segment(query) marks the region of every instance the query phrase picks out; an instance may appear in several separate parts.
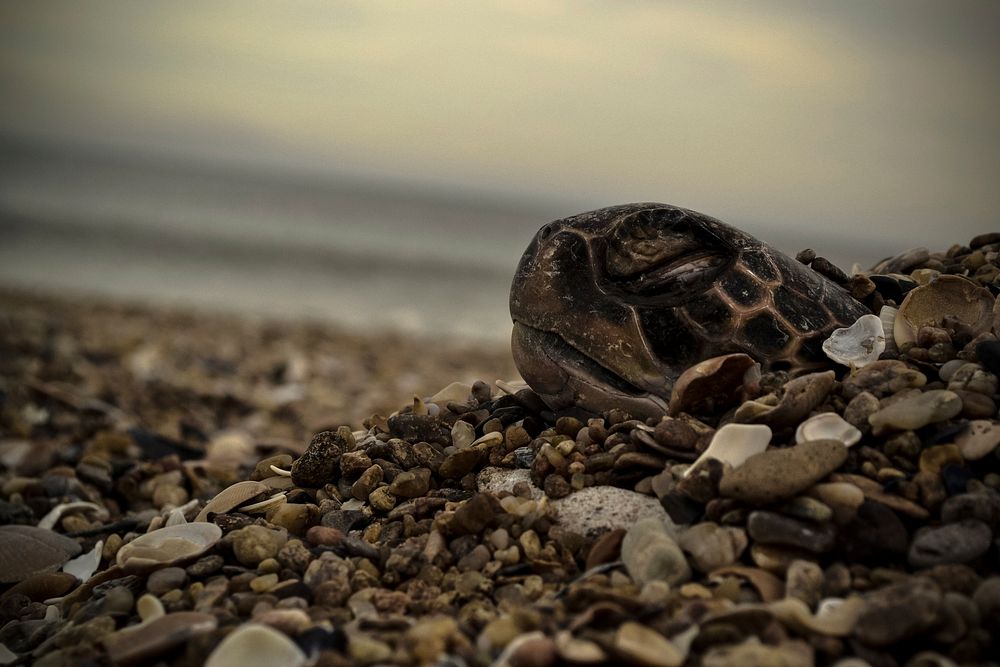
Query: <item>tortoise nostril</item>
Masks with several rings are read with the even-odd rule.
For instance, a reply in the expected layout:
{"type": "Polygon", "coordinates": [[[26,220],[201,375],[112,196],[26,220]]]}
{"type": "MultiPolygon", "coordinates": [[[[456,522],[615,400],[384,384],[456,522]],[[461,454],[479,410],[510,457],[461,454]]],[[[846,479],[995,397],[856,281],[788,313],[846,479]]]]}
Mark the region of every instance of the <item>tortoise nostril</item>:
{"type": "Polygon", "coordinates": [[[548,224],[541,228],[538,234],[538,238],[543,241],[547,239],[552,234],[553,226],[552,224],[548,224]]]}

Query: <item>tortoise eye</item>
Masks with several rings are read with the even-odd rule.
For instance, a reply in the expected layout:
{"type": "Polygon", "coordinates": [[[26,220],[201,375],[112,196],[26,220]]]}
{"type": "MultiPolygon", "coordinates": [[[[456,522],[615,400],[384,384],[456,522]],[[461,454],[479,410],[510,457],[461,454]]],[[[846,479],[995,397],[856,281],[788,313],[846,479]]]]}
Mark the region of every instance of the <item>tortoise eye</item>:
{"type": "Polygon", "coordinates": [[[706,291],[731,258],[727,249],[719,245],[716,238],[704,228],[684,210],[672,208],[642,209],[621,218],[606,237],[605,268],[609,287],[630,301],[666,305],[681,299],[687,294],[706,291]]]}
{"type": "Polygon", "coordinates": [[[643,209],[621,218],[615,225],[608,238],[606,258],[607,273],[614,277],[628,277],[654,268],[665,261],[679,256],[697,247],[698,243],[693,234],[690,222],[685,219],[684,212],[677,209],[643,209]]]}

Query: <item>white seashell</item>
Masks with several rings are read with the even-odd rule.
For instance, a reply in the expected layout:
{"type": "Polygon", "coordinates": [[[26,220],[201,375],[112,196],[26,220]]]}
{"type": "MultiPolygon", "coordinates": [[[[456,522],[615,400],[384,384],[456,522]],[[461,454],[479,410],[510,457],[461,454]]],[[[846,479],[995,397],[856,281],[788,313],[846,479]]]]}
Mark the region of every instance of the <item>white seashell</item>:
{"type": "Polygon", "coordinates": [[[796,445],[811,440],[833,439],[841,441],[845,446],[850,447],[860,441],[862,434],[860,430],[847,422],[841,417],[835,413],[819,413],[801,423],[796,430],[795,437],[796,445]]]}
{"type": "Polygon", "coordinates": [[[183,511],[179,508],[175,508],[168,513],[164,526],[173,526],[188,523],[183,511]]]}
{"type": "Polygon", "coordinates": [[[110,515],[106,508],[95,503],[83,501],[74,501],[76,502],[62,503],[57,505],[44,516],[39,522],[37,527],[49,530],[53,530],[59,520],[64,514],[76,512],[88,512],[93,513],[94,518],[100,521],[106,521],[110,515]]]}
{"type": "Polygon", "coordinates": [[[117,552],[116,561],[127,573],[141,573],[195,558],[214,546],[222,538],[222,530],[217,525],[205,522],[196,522],[161,528],[142,535],[122,546],[117,552]]]}
{"type": "Polygon", "coordinates": [[[87,581],[99,567],[101,558],[104,541],[99,539],[92,550],[66,562],[63,566],[62,570],[67,573],[73,575],[81,581],[87,581]]]}
{"type": "Polygon", "coordinates": [[[821,601],[815,615],[811,613],[807,605],[797,598],[786,598],[770,603],[767,608],[778,618],[794,628],[833,637],[844,637],[849,636],[866,607],[864,600],[859,596],[852,596],[845,599],[829,598],[821,601]]]}
{"type": "Polygon", "coordinates": [[[453,382],[426,399],[430,402],[447,406],[448,403],[456,403],[460,404],[465,403],[470,400],[472,389],[471,385],[458,382],[453,382]]]}
{"type": "Polygon", "coordinates": [[[751,456],[766,450],[772,436],[772,432],[769,426],[760,424],[726,424],[715,433],[708,447],[684,473],[685,477],[705,459],[714,458],[730,465],[734,468],[738,467],[751,456]]]}
{"type": "Polygon", "coordinates": [[[822,344],[823,351],[830,359],[840,364],[854,368],[862,367],[877,360],[886,347],[886,341],[881,318],[873,314],[862,315],[851,327],[836,329],[822,344]]]}
{"type": "Polygon", "coordinates": [[[253,623],[248,623],[239,627],[225,638],[211,653],[205,663],[205,667],[270,667],[274,665],[281,665],[285,667],[298,667],[306,663],[307,657],[298,646],[282,633],[267,626],[253,623]]]}
{"type": "Polygon", "coordinates": [[[287,502],[287,498],[283,492],[278,492],[266,499],[258,502],[246,505],[240,507],[239,510],[244,513],[253,512],[265,511],[278,505],[284,504],[287,502]]]}

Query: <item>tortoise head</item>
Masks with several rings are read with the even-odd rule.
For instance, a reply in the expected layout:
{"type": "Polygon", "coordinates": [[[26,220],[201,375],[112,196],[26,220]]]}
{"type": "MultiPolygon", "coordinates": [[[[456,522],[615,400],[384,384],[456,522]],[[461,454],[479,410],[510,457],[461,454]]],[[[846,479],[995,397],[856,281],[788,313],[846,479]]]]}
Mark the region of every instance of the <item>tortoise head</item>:
{"type": "Polygon", "coordinates": [[[635,204],[606,208],[550,223],[538,232],[521,259],[512,284],[510,308],[514,326],[511,346],[515,362],[524,379],[555,411],[575,405],[596,413],[616,404],[641,417],[664,414],[674,379],[687,367],[703,358],[704,344],[687,323],[676,320],[675,309],[707,291],[753,239],[713,219],[688,210],[661,204],[635,204]]]}

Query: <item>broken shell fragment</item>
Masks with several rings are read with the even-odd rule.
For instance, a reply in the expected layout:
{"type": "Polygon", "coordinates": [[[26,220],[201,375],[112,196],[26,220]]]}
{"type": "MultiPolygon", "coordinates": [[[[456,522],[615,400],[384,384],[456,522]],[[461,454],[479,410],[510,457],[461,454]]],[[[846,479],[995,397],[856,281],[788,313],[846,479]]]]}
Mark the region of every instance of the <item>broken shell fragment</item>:
{"type": "Polygon", "coordinates": [[[882,324],[886,347],[886,351],[893,352],[898,351],[898,346],[895,340],[894,332],[895,320],[899,309],[889,306],[882,306],[879,312],[879,318],[882,324]]]}
{"type": "Polygon", "coordinates": [[[749,355],[742,353],[733,353],[704,360],[690,367],[681,374],[673,386],[668,412],[668,416],[676,416],[683,411],[696,414],[715,412],[725,408],[739,400],[745,373],[758,364],[749,355]]]}
{"type": "Polygon", "coordinates": [[[893,333],[897,346],[915,342],[919,328],[926,326],[940,326],[943,315],[948,314],[970,329],[969,334],[973,338],[991,329],[995,299],[988,290],[963,277],[955,275],[942,275],[929,284],[911,290],[900,305],[894,324],[893,333]]]}
{"type": "Polygon", "coordinates": [[[850,424],[836,413],[821,413],[811,417],[800,424],[796,430],[795,437],[796,444],[800,444],[806,441],[815,440],[833,439],[843,442],[845,446],[850,447],[860,441],[862,434],[860,430],[850,424]]]}
{"type": "Polygon", "coordinates": [[[785,623],[801,631],[808,631],[832,637],[846,637],[852,632],[866,606],[865,601],[859,596],[852,596],[846,599],[829,598],[821,602],[815,615],[811,613],[807,605],[797,598],[788,597],[768,604],[769,611],[785,623]]]}
{"type": "Polygon", "coordinates": [[[765,450],[770,442],[772,434],[770,427],[763,425],[737,424],[726,424],[716,431],[708,447],[685,472],[685,477],[704,460],[713,458],[729,464],[734,468],[739,467],[747,458],[765,450]]]}
{"type": "Polygon", "coordinates": [[[211,513],[222,514],[227,513],[245,504],[254,502],[272,494],[272,489],[267,485],[257,481],[242,481],[227,487],[206,504],[195,518],[195,522],[206,522],[211,513]]]}
{"type": "Polygon", "coordinates": [[[21,581],[31,575],[56,571],[70,558],[80,553],[81,548],[76,541],[52,531],[31,526],[17,525],[0,526],[0,583],[12,583],[21,581]]]}
{"type": "Polygon", "coordinates": [[[78,512],[83,513],[91,513],[97,521],[106,521],[110,515],[107,509],[103,506],[95,503],[83,501],[74,501],[76,502],[61,503],[52,508],[37,524],[40,529],[53,530],[60,519],[65,514],[78,512]]]}
{"type": "Polygon", "coordinates": [[[836,329],[822,344],[823,351],[829,358],[837,363],[853,368],[859,368],[867,365],[877,360],[887,346],[881,318],[873,314],[865,314],[849,327],[836,329]]]}
{"type": "Polygon", "coordinates": [[[189,560],[199,556],[214,546],[222,536],[222,530],[215,524],[204,522],[196,522],[161,528],[142,535],[121,547],[117,553],[116,562],[128,573],[142,573],[189,560]]]}
{"type": "Polygon", "coordinates": [[[307,661],[307,657],[298,646],[282,633],[267,626],[254,623],[248,623],[239,627],[225,638],[209,656],[205,663],[205,667],[269,667],[273,665],[282,665],[288,667],[298,667],[307,661]]]}
{"type": "Polygon", "coordinates": [[[104,544],[103,540],[98,540],[92,550],[66,562],[63,566],[63,571],[74,576],[81,581],[87,581],[97,570],[100,565],[102,550],[104,544]]]}

